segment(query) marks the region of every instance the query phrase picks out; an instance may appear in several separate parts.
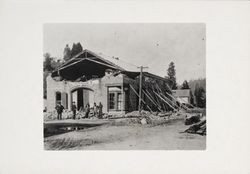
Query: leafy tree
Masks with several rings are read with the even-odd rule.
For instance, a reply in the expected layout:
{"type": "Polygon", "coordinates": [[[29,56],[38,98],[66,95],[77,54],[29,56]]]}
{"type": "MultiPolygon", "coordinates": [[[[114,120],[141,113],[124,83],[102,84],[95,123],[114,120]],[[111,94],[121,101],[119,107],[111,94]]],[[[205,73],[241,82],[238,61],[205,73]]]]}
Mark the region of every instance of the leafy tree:
{"type": "Polygon", "coordinates": [[[71,50],[71,58],[80,53],[83,49],[81,44],[80,43],[79,41],[76,45],[74,42],[71,50]]]}
{"type": "Polygon", "coordinates": [[[188,82],[185,80],[182,85],[181,89],[190,89],[188,82]]]}
{"type": "Polygon", "coordinates": [[[61,65],[61,64],[60,60],[55,61],[55,58],[51,57],[52,56],[48,53],[45,53],[44,55],[43,70],[43,97],[46,98],[47,96],[47,86],[46,79],[50,72],[51,72],[57,68],[57,67],[61,65]]]}
{"type": "Polygon", "coordinates": [[[70,59],[71,57],[71,51],[68,45],[68,43],[64,49],[63,55],[63,59],[66,61],[70,59]]]}
{"type": "Polygon", "coordinates": [[[169,65],[169,67],[167,71],[168,77],[167,77],[170,81],[172,90],[173,89],[177,89],[176,76],[175,66],[173,62],[172,61],[169,65]]]}

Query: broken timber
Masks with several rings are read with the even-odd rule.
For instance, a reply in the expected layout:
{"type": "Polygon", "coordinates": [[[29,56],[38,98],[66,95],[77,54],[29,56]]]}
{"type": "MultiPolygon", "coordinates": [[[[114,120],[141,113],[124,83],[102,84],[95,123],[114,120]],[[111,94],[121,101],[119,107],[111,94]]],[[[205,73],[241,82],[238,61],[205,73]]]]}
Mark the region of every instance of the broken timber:
{"type": "Polygon", "coordinates": [[[163,98],[158,94],[154,91],[153,91],[159,98],[167,104],[175,111],[177,110],[171,105],[163,98]]]}
{"type": "MultiPolygon", "coordinates": [[[[139,96],[139,95],[130,83],[129,85],[130,87],[134,92],[137,96],[138,98],[139,96]]],[[[152,110],[146,103],[142,98],[141,100],[147,107],[150,111],[151,113],[152,111],[152,110]]]]}
{"type": "Polygon", "coordinates": [[[158,104],[146,93],[148,92],[143,90],[143,92],[154,105],[158,107],[156,108],[160,111],[162,111],[158,104]]]}

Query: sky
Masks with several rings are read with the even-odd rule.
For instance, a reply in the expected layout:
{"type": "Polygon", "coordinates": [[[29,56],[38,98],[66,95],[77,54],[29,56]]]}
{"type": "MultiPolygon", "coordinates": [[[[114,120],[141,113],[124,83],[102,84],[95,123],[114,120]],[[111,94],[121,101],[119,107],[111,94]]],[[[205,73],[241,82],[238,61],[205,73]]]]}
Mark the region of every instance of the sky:
{"type": "Polygon", "coordinates": [[[183,80],[188,80],[201,78],[205,78],[206,72],[206,29],[205,24],[199,23],[114,23],[80,23],[76,24],[72,23],[68,24],[54,24],[44,24],[44,32],[43,53],[50,53],[51,57],[62,58],[64,49],[67,43],[71,48],[73,43],[80,42],[84,49],[87,49],[103,55],[103,57],[118,57],[120,62],[127,65],[133,69],[138,71],[137,66],[145,66],[150,67],[144,71],[146,71],[163,77],[167,75],[167,70],[170,62],[173,61],[175,65],[177,82],[178,84],[182,84],[183,80]]]}

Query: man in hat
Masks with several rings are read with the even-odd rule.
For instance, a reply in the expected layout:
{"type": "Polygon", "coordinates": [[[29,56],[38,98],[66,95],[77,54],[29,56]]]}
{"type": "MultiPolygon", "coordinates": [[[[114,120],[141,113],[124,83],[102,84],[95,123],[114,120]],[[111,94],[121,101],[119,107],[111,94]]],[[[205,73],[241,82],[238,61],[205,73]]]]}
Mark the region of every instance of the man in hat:
{"type": "Polygon", "coordinates": [[[57,111],[57,115],[58,113],[57,118],[59,120],[63,119],[62,118],[62,113],[64,109],[64,107],[62,106],[60,102],[59,102],[55,108],[57,111]]]}
{"type": "Polygon", "coordinates": [[[77,106],[76,108],[75,102],[73,102],[72,106],[71,110],[72,108],[73,114],[73,119],[77,118],[76,117],[76,112],[77,106]]]}

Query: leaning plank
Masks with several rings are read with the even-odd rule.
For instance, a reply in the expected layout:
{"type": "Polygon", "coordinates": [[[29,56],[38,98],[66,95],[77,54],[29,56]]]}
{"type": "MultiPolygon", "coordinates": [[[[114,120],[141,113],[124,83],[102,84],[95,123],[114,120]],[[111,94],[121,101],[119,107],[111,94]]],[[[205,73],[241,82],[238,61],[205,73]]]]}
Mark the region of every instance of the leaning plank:
{"type": "Polygon", "coordinates": [[[158,88],[159,93],[161,96],[162,97],[166,100],[174,106],[172,107],[177,107],[179,110],[180,107],[172,101],[165,96],[162,91],[158,85],[159,84],[156,84],[156,88],[158,88]]]}
{"type": "MultiPolygon", "coordinates": [[[[140,98],[139,94],[138,94],[131,84],[129,84],[130,87],[139,98],[140,98]]],[[[151,108],[147,105],[145,101],[141,98],[141,100],[147,107],[151,112],[153,112],[151,108]]]]}
{"type": "Polygon", "coordinates": [[[172,108],[172,109],[176,111],[177,110],[164,99],[158,94],[154,91],[153,91],[158,97],[172,108]]]}
{"type": "MultiPolygon", "coordinates": [[[[175,97],[171,95],[166,92],[166,94],[172,98],[176,101],[177,101],[175,97]]],[[[185,106],[181,103],[180,104],[184,109],[189,110],[189,108],[185,106]]]]}
{"type": "Polygon", "coordinates": [[[143,90],[142,89],[143,92],[154,105],[157,106],[158,110],[161,111],[161,110],[158,104],[154,102],[152,98],[146,93],[148,92],[146,92],[143,90]]]}

